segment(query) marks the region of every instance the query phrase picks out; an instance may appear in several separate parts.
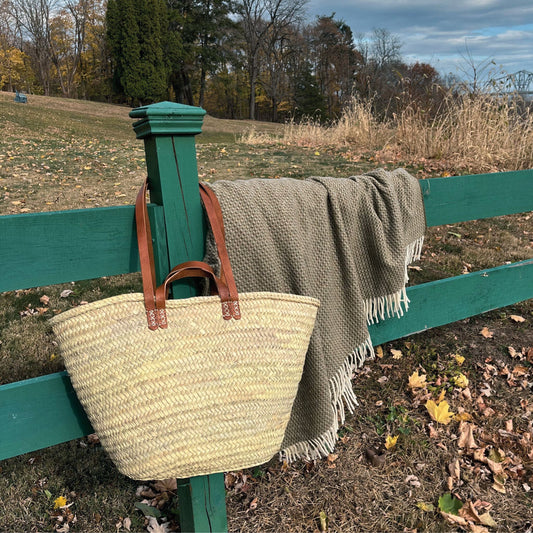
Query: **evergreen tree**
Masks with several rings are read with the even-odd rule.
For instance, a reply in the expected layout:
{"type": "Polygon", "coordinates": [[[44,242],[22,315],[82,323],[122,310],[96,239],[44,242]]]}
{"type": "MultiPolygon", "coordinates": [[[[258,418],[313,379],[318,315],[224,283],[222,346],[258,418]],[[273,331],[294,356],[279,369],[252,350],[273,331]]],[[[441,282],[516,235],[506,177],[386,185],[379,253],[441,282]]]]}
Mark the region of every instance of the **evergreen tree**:
{"type": "Polygon", "coordinates": [[[322,121],[326,119],[325,100],[324,96],[321,92],[315,77],[312,72],[311,65],[306,61],[301,68],[301,71],[295,80],[294,93],[295,110],[294,114],[296,119],[309,118],[322,121]]]}
{"type": "Polygon", "coordinates": [[[194,106],[193,95],[198,94],[197,105],[203,106],[206,87],[207,75],[215,72],[218,67],[223,64],[226,56],[224,47],[221,43],[234,25],[230,18],[231,10],[231,0],[168,0],[169,12],[171,23],[171,30],[174,35],[179,35],[182,45],[181,54],[172,56],[171,75],[171,82],[178,101],[194,106]]]}
{"type": "Polygon", "coordinates": [[[114,65],[113,86],[115,93],[125,96],[133,104],[144,104],[162,100],[166,95],[168,84],[168,66],[165,60],[165,49],[168,39],[168,15],[164,0],[109,0],[107,10],[107,34],[114,65]]]}

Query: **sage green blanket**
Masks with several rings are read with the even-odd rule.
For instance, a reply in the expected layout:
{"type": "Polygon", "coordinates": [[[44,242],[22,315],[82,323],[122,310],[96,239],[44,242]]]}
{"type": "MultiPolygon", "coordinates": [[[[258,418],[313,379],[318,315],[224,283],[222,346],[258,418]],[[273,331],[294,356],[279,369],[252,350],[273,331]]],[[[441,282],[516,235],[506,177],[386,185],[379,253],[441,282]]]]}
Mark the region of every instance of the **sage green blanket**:
{"type": "MultiPolygon", "coordinates": [[[[425,217],[421,192],[418,181],[402,169],[391,172],[377,169],[365,175],[346,178],[315,177],[304,180],[291,179],[220,181],[210,184],[222,206],[227,246],[238,290],[242,292],[261,291],[283,292],[316,297],[321,303],[306,359],[304,370],[281,451],[282,457],[290,461],[297,458],[314,459],[329,454],[335,446],[339,424],[344,422],[345,405],[351,413],[357,404],[351,383],[352,372],[374,354],[367,327],[369,323],[389,317],[400,317],[409,304],[405,291],[408,263],[419,258],[425,229],[425,217]]],[[[217,259],[212,237],[207,240],[206,261],[216,268],[217,259]]]]}

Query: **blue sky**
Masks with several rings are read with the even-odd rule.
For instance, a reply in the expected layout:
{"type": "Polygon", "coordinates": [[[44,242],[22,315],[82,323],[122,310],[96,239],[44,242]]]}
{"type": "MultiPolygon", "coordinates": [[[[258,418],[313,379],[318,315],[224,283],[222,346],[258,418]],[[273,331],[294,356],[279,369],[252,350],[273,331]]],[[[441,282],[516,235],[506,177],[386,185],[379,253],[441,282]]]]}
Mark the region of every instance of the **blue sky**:
{"type": "Polygon", "coordinates": [[[513,73],[520,70],[533,71],[533,0],[326,0],[309,0],[308,7],[309,18],[336,13],[336,18],[344,20],[355,33],[371,34],[373,28],[382,27],[397,35],[403,43],[402,55],[409,64],[418,61],[428,62],[443,74],[451,73],[464,77],[460,69],[466,65],[462,56],[467,55],[467,49],[477,64],[492,58],[496,64],[487,69],[486,74],[491,69],[513,73]]]}

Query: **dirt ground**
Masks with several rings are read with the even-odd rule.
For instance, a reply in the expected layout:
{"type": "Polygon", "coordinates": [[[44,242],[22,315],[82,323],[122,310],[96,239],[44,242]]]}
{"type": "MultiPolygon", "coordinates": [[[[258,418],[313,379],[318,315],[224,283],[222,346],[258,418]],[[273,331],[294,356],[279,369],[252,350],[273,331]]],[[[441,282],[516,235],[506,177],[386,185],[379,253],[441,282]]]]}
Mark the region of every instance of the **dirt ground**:
{"type": "MultiPolygon", "coordinates": [[[[334,455],[325,460],[288,466],[274,462],[264,467],[230,477],[228,503],[231,532],[280,532],[457,531],[457,525],[448,524],[438,510],[438,498],[449,492],[464,502],[478,502],[478,509],[488,510],[495,523],[494,531],[517,532],[531,531],[533,521],[533,457],[530,438],[533,418],[533,399],[531,393],[531,366],[528,366],[528,385],[522,385],[513,379],[513,370],[521,359],[509,355],[508,346],[531,353],[533,345],[533,305],[532,301],[439,328],[384,347],[384,357],[370,362],[353,379],[360,407],[349,417],[334,455]],[[448,395],[452,411],[461,408],[471,415],[475,444],[488,455],[493,450],[502,450],[506,458],[504,493],[494,488],[494,474],[483,461],[474,459],[474,451],[459,448],[460,422],[453,422],[447,426],[432,423],[423,403],[417,402],[407,384],[409,375],[416,369],[424,369],[443,379],[455,363],[455,353],[466,357],[461,370],[469,379],[468,393],[456,388],[448,395]],[[383,447],[386,434],[399,434],[397,445],[387,452],[383,447]],[[389,352],[393,346],[404,353],[403,359],[393,359],[389,352]],[[510,319],[515,313],[527,318],[527,327],[510,319]],[[485,327],[494,333],[493,338],[484,338],[479,332],[485,327]],[[453,468],[460,474],[449,481],[453,468]],[[321,512],[328,526],[321,525],[321,512]]],[[[467,526],[466,531],[477,531],[467,526]]]]}

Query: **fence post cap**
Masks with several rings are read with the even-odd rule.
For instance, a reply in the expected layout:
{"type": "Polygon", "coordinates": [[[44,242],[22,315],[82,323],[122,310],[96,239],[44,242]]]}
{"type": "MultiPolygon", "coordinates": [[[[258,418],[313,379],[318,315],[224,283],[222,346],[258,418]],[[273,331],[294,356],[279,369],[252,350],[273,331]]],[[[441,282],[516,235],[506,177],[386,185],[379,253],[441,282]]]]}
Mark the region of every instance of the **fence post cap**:
{"type": "Polygon", "coordinates": [[[201,133],[203,118],[206,113],[204,109],[197,107],[165,101],[160,103],[152,104],[133,109],[129,114],[130,118],[140,119],[132,125],[138,138],[140,139],[150,135],[195,135],[201,133]]]}

